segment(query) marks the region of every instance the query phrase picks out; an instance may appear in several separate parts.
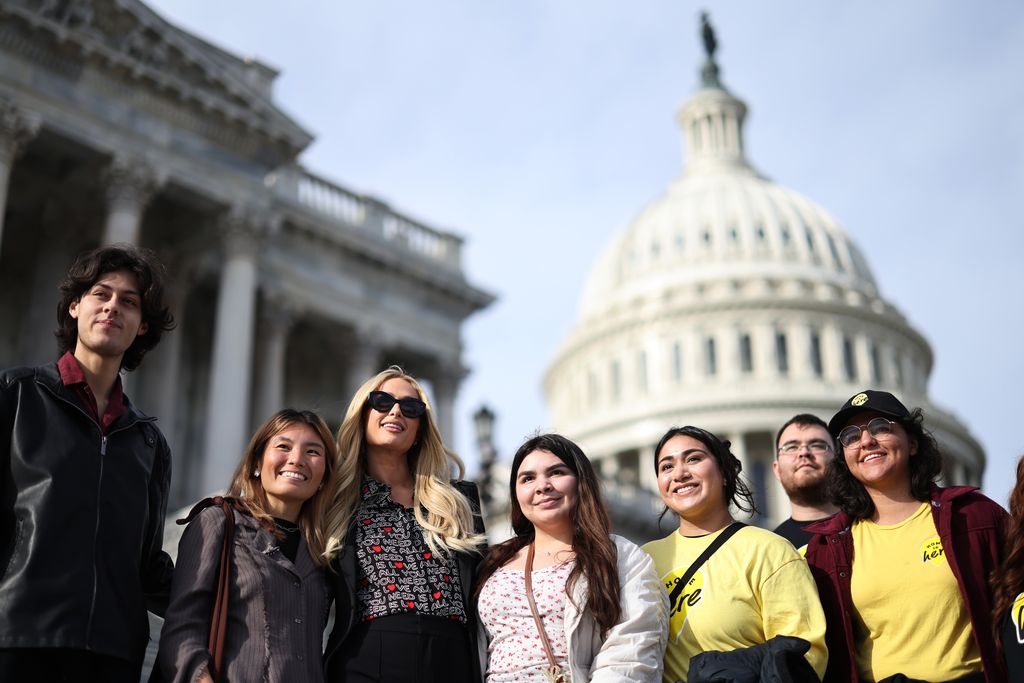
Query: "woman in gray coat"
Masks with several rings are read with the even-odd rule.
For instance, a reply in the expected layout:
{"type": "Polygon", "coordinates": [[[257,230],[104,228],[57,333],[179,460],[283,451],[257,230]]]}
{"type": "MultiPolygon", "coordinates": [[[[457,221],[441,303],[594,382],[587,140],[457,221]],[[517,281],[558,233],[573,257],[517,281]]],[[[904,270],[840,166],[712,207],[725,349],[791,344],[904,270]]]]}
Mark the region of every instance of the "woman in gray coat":
{"type": "Polygon", "coordinates": [[[182,537],[156,663],[163,680],[177,683],[322,681],[321,644],[330,604],[329,586],[325,578],[323,518],[327,501],[321,490],[331,491],[336,448],[325,422],[313,412],[286,409],[271,417],[254,435],[234,475],[228,493],[235,521],[228,603],[228,617],[221,670],[215,672],[213,659],[207,648],[226,518],[223,509],[204,500],[189,515],[193,518],[182,537]]]}

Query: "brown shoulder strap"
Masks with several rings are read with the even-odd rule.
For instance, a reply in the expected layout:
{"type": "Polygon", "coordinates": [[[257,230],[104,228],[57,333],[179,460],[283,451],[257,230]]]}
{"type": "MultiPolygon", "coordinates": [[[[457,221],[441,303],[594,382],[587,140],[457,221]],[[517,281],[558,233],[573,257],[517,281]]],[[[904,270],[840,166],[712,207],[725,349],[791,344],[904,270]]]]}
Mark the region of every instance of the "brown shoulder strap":
{"type": "Polygon", "coordinates": [[[231,502],[218,496],[213,499],[212,503],[221,507],[225,514],[225,530],[220,555],[219,568],[209,634],[208,648],[213,660],[210,674],[215,682],[221,681],[226,630],[228,618],[228,605],[230,570],[230,555],[235,527],[233,506],[231,502]]]}
{"type": "Polygon", "coordinates": [[[530,608],[539,632],[540,637],[548,659],[551,673],[557,673],[559,669],[535,601],[532,589],[532,582],[531,577],[535,550],[534,543],[530,543],[528,549],[524,577],[526,594],[530,608]]]}

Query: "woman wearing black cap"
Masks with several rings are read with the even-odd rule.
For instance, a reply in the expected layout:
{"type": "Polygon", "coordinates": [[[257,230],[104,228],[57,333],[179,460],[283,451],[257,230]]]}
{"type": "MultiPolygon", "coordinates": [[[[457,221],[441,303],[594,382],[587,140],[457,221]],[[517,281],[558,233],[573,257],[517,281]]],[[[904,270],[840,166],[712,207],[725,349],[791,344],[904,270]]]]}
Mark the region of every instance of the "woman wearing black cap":
{"type": "Polygon", "coordinates": [[[936,442],[924,428],[921,409],[910,411],[889,392],[867,390],[852,397],[830,421],[829,428],[844,456],[835,459],[829,475],[830,496],[841,511],[834,517],[807,528],[816,534],[808,546],[806,558],[815,577],[827,619],[829,659],[825,681],[880,681],[900,673],[911,680],[997,683],[1008,680],[992,634],[992,601],[988,578],[1001,561],[1008,516],[1001,507],[969,486],[938,487],[934,483],[941,471],[941,457],[936,442]]]}

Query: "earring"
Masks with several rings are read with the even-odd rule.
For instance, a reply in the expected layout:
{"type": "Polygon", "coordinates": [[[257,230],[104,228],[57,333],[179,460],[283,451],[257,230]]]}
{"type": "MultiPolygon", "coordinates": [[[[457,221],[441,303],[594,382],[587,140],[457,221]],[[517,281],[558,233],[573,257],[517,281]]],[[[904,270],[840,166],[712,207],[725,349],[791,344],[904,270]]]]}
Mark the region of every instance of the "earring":
{"type": "Polygon", "coordinates": [[[253,476],[253,477],[258,478],[260,477],[260,472],[258,468],[256,469],[254,469],[253,476]]]}

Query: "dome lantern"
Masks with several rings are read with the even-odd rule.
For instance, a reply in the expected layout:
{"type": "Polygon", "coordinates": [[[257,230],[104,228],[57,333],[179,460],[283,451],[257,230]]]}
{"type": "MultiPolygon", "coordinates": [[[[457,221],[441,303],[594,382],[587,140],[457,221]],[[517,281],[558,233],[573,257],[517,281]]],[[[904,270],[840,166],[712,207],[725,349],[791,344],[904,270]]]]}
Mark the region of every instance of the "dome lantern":
{"type": "Polygon", "coordinates": [[[755,173],[744,155],[742,128],[747,109],[743,101],[732,95],[722,84],[719,77],[720,71],[714,58],[717,42],[713,28],[709,22],[707,13],[701,13],[701,34],[706,54],[706,58],[701,70],[701,87],[679,110],[677,120],[684,133],[684,170],[687,175],[741,170],[755,173]]]}

